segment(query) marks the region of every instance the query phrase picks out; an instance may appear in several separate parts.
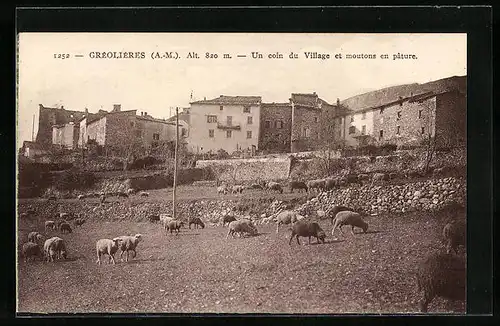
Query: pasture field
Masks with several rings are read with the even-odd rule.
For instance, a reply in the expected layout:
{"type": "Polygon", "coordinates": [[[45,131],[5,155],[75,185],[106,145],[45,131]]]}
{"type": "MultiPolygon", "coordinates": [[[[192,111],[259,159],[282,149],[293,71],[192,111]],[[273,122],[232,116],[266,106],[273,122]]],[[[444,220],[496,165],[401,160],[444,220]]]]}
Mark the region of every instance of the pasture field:
{"type": "MultiPolygon", "coordinates": [[[[281,227],[277,235],[274,224],[258,225],[259,235],[252,237],[226,239],[227,227],[207,227],[203,229],[182,229],[179,235],[166,235],[159,224],[127,220],[106,222],[89,220],[70,234],[61,235],[58,231],[52,231],[49,236],[58,235],[66,241],[69,260],[46,263],[38,261],[25,262],[19,257],[18,272],[18,312],[60,313],[99,312],[238,313],[416,313],[419,296],[412,272],[420,261],[432,251],[442,250],[443,246],[439,240],[443,222],[439,217],[417,213],[402,216],[371,216],[366,219],[370,226],[367,234],[357,233],[353,238],[348,227],[344,227],[345,236],[338,233],[332,238],[330,221],[319,221],[327,233],[327,244],[308,243],[307,238],[302,238],[300,247],[295,240],[289,246],[288,241],[291,233],[288,226],[281,227]],[[136,257],[127,263],[119,260],[119,253],[115,255],[117,265],[104,263],[100,266],[96,264],[95,242],[99,239],[134,233],[143,234],[143,241],[139,243],[136,257]]],[[[452,312],[465,313],[465,303],[449,303],[437,297],[428,308],[430,312],[452,312]]],[[[41,219],[36,226],[23,219],[19,226],[19,244],[25,242],[29,231],[37,229],[43,232],[41,219]]]]}

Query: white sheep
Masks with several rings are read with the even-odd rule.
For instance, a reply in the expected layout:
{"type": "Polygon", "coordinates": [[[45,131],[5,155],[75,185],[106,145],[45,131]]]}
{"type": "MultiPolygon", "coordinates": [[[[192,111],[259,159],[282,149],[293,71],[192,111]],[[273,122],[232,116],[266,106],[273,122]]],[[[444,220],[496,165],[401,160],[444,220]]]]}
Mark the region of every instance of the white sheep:
{"type": "Polygon", "coordinates": [[[142,235],[140,234],[136,234],[133,236],[121,236],[113,239],[113,240],[117,239],[121,240],[119,242],[119,249],[121,250],[120,257],[120,258],[123,262],[122,256],[125,251],[126,253],[126,257],[125,261],[128,262],[128,253],[129,251],[133,251],[133,258],[135,258],[136,254],[136,248],[138,244],[142,239],[142,235]]]}
{"type": "Polygon", "coordinates": [[[135,193],[135,190],[131,188],[127,189],[126,193],[129,195],[131,195],[135,193]]]}
{"type": "Polygon", "coordinates": [[[114,253],[115,254],[119,248],[120,239],[119,238],[118,238],[111,239],[101,239],[96,242],[96,249],[97,259],[96,263],[100,265],[101,263],[100,256],[105,254],[109,255],[109,257],[108,264],[111,260],[115,265],[114,253]]]}
{"type": "Polygon", "coordinates": [[[160,214],[160,221],[163,225],[165,231],[167,227],[167,225],[170,221],[174,220],[174,218],[167,214],[160,214]]]}
{"type": "Polygon", "coordinates": [[[142,197],[148,197],[149,195],[149,193],[144,191],[142,191],[138,194],[142,197]]]}
{"type": "Polygon", "coordinates": [[[229,191],[227,186],[226,185],[222,185],[218,187],[217,186],[217,190],[218,194],[224,194],[224,195],[228,193],[228,191],[229,191]]]}
{"type": "Polygon", "coordinates": [[[334,232],[337,226],[343,235],[342,226],[347,225],[351,225],[351,232],[354,236],[354,227],[362,228],[365,234],[368,228],[368,224],[363,220],[360,214],[352,211],[342,211],[338,212],[333,221],[332,237],[334,234],[334,232]]]}
{"type": "Polygon", "coordinates": [[[86,196],[82,194],[80,195],[78,195],[77,198],[78,200],[82,200],[86,198],[86,196]]]}
{"type": "Polygon", "coordinates": [[[46,260],[49,261],[53,262],[55,257],[59,258],[66,258],[66,247],[63,239],[62,239],[58,237],[53,237],[51,238],[46,240],[44,244],[44,252],[46,260]]]}
{"type": "Polygon", "coordinates": [[[277,222],[276,233],[280,232],[279,231],[279,226],[282,224],[293,224],[299,220],[300,220],[304,218],[305,217],[301,215],[294,211],[285,210],[285,211],[279,213],[276,218],[277,222]]]}

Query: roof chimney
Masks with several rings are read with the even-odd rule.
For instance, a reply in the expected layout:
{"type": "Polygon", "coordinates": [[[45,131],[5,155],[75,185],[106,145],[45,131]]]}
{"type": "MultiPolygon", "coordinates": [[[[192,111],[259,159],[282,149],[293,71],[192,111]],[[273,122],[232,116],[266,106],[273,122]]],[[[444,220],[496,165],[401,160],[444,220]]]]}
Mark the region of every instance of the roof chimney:
{"type": "Polygon", "coordinates": [[[63,110],[64,110],[64,106],[62,104],[60,108],[63,110]]]}
{"type": "Polygon", "coordinates": [[[114,104],[113,107],[113,112],[120,112],[121,110],[121,104],[114,104]]]}
{"type": "Polygon", "coordinates": [[[147,116],[147,112],[144,112],[144,116],[147,116]]]}
{"type": "Polygon", "coordinates": [[[313,95],[316,95],[316,92],[314,90],[313,95]]]}
{"type": "Polygon", "coordinates": [[[220,95],[221,99],[223,96],[224,95],[220,95]]]}
{"type": "Polygon", "coordinates": [[[89,112],[88,113],[88,108],[85,108],[85,116],[87,116],[89,112]]]}
{"type": "Polygon", "coordinates": [[[337,106],[341,105],[340,104],[340,101],[338,97],[337,99],[336,103],[337,101],[337,106]]]}
{"type": "Polygon", "coordinates": [[[206,101],[206,97],[204,97],[205,102],[206,101]]]}

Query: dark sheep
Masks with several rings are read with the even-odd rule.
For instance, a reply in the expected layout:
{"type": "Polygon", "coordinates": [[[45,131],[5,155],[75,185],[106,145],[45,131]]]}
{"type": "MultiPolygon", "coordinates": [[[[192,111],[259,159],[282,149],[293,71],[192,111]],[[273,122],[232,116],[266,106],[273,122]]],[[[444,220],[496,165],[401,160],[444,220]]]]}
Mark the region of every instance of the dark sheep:
{"type": "Polygon", "coordinates": [[[276,191],[280,193],[283,193],[283,189],[282,189],[281,185],[275,182],[269,182],[267,185],[267,189],[269,190],[276,191]]]}
{"type": "Polygon", "coordinates": [[[252,184],[251,186],[250,184],[250,189],[255,189],[262,190],[263,188],[263,186],[259,184],[252,184]]]}
{"type": "Polygon", "coordinates": [[[465,245],[466,237],[466,221],[461,219],[458,220],[454,220],[444,226],[443,231],[443,237],[446,244],[447,253],[451,253],[452,249],[456,253],[458,253],[458,245],[465,245]]]}
{"type": "Polygon", "coordinates": [[[225,227],[226,223],[228,224],[232,222],[232,221],[236,221],[236,218],[234,216],[228,215],[223,217],[223,227],[225,227]]]}
{"type": "Polygon", "coordinates": [[[389,173],[389,179],[392,180],[397,179],[399,176],[399,174],[395,172],[391,172],[393,173],[389,173]]]}
{"type": "Polygon", "coordinates": [[[358,177],[357,175],[353,174],[348,174],[346,177],[347,181],[349,184],[352,183],[357,183],[359,182],[358,177]]]}
{"type": "Polygon", "coordinates": [[[65,223],[68,223],[68,221],[64,219],[60,220],[57,222],[57,229],[61,229],[61,225],[65,223]]]}
{"type": "Polygon", "coordinates": [[[290,193],[294,193],[293,192],[294,189],[298,189],[300,193],[300,190],[305,190],[305,192],[308,192],[308,188],[305,182],[299,181],[291,181],[289,184],[290,189],[290,193]]]}
{"type": "Polygon", "coordinates": [[[329,190],[333,189],[337,186],[340,185],[340,180],[336,178],[326,178],[325,180],[325,184],[324,188],[325,190],[329,190]]]}
{"type": "Polygon", "coordinates": [[[312,189],[316,189],[319,191],[323,190],[325,187],[325,181],[324,179],[321,179],[317,180],[311,180],[307,182],[307,186],[310,192],[312,189]]]}
{"type": "Polygon", "coordinates": [[[85,223],[85,219],[81,218],[76,218],[78,219],[75,219],[74,223],[75,227],[80,226],[81,226],[85,223]]]}
{"type": "Polygon", "coordinates": [[[65,223],[60,224],[60,227],[59,228],[62,233],[72,233],[72,231],[71,227],[69,223],[65,222],[65,223]]]}
{"type": "Polygon", "coordinates": [[[354,211],[354,210],[348,207],[339,205],[338,206],[334,206],[328,209],[326,212],[327,217],[330,219],[332,226],[335,218],[338,213],[342,211],[354,211]]]}
{"type": "Polygon", "coordinates": [[[158,215],[150,215],[148,218],[149,222],[154,223],[158,223],[160,220],[160,216],[158,215]]]}
{"type": "Polygon", "coordinates": [[[419,292],[423,292],[423,296],[419,303],[420,312],[427,312],[428,306],[435,297],[441,297],[453,301],[457,300],[464,301],[466,292],[465,286],[466,280],[466,265],[463,257],[442,253],[434,253],[419,265],[416,277],[417,287],[419,292]]]}
{"type": "Polygon", "coordinates": [[[184,226],[184,222],[176,220],[171,220],[166,226],[167,233],[169,231],[170,231],[171,235],[174,230],[176,231],[176,235],[180,234],[179,233],[180,228],[184,226]]]}
{"type": "Polygon", "coordinates": [[[291,236],[289,240],[289,246],[294,236],[295,236],[298,244],[300,245],[299,237],[308,237],[309,243],[310,245],[312,236],[316,237],[318,243],[325,243],[326,234],[322,229],[317,222],[310,222],[306,220],[300,220],[292,225],[292,232],[291,236]]]}
{"type": "Polygon", "coordinates": [[[235,233],[239,234],[240,238],[242,236],[240,235],[247,233],[253,236],[258,234],[258,231],[253,222],[247,219],[239,219],[241,220],[232,221],[229,225],[229,230],[226,239],[231,235],[233,238],[235,233]]]}
{"type": "Polygon", "coordinates": [[[24,243],[22,248],[22,252],[24,259],[26,262],[32,258],[39,257],[43,261],[43,257],[42,252],[40,247],[37,243],[33,242],[26,242],[28,243],[24,243]]]}
{"type": "Polygon", "coordinates": [[[203,227],[204,229],[205,225],[201,219],[197,217],[192,219],[191,219],[189,223],[189,229],[190,229],[192,224],[194,224],[196,229],[197,229],[199,225],[202,229],[203,227]]]}
{"type": "Polygon", "coordinates": [[[351,225],[351,232],[354,236],[354,227],[358,227],[362,229],[365,234],[368,228],[368,224],[361,218],[360,214],[352,211],[342,211],[336,214],[334,221],[334,225],[332,231],[332,237],[337,226],[343,235],[342,227],[345,225],[351,225]]]}

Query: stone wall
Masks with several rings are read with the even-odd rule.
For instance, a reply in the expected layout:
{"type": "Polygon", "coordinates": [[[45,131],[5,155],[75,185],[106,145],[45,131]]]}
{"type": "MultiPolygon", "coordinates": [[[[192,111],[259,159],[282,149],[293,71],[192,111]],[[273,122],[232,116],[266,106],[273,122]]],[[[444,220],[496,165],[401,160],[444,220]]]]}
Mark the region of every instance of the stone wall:
{"type": "Polygon", "coordinates": [[[257,180],[282,180],[287,179],[289,175],[291,160],[287,156],[286,158],[272,158],[250,159],[215,160],[200,160],[196,162],[196,167],[201,168],[209,166],[215,166],[219,167],[220,174],[219,178],[221,181],[232,182],[249,182],[257,180]]]}

